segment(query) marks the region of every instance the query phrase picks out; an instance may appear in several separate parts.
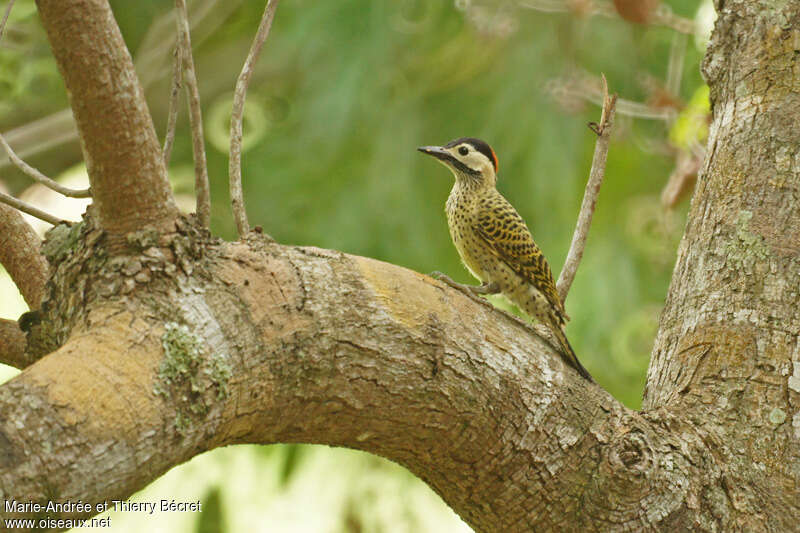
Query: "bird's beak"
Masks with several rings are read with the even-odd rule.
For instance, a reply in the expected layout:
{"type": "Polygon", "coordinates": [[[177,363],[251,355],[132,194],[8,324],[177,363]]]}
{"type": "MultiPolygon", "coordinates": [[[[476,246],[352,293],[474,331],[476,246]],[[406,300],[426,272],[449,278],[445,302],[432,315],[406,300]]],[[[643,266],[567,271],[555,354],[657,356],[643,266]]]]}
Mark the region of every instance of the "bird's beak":
{"type": "Polygon", "coordinates": [[[452,159],[452,155],[442,147],[438,146],[423,146],[416,149],[419,151],[426,154],[431,155],[439,159],[444,161],[448,161],[452,159]]]}

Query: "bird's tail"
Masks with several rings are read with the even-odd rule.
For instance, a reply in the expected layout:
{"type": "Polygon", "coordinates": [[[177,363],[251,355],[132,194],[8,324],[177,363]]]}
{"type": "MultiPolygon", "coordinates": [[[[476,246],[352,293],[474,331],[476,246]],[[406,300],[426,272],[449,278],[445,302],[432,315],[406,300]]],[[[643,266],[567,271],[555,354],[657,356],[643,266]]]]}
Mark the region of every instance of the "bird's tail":
{"type": "Polygon", "coordinates": [[[582,365],[575,354],[567,338],[562,326],[557,323],[550,328],[556,337],[561,347],[564,360],[571,366],[577,370],[579,374],[589,381],[594,383],[594,380],[587,370],[582,365]]]}

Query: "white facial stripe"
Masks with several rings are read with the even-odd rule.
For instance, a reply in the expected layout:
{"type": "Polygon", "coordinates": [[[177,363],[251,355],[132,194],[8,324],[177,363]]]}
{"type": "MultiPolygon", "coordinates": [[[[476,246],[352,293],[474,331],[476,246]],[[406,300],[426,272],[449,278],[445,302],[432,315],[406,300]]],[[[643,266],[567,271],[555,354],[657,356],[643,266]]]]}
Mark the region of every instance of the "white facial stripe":
{"type": "Polygon", "coordinates": [[[466,143],[463,143],[448,149],[451,154],[459,161],[471,169],[484,173],[490,170],[493,170],[493,163],[482,153],[476,150],[470,145],[466,143]],[[463,147],[468,149],[467,155],[462,155],[459,150],[463,147]]]}

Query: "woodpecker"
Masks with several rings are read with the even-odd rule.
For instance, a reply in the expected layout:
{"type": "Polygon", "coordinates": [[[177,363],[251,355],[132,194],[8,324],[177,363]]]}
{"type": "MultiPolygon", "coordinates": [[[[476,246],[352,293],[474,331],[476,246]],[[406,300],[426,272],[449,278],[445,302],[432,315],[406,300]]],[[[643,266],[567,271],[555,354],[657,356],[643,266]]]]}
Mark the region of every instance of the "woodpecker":
{"type": "Polygon", "coordinates": [[[449,284],[476,294],[502,294],[532,318],[542,323],[552,332],[560,347],[565,361],[587,379],[594,380],[578,360],[564,332],[567,315],[555,285],[549,265],[524,221],[514,208],[496,189],[498,159],[492,148],[485,142],[475,138],[464,137],[452,141],[443,146],[424,146],[417,149],[421,152],[433,156],[451,170],[455,177],[455,182],[446,204],[447,220],[451,237],[464,265],[482,283],[479,287],[459,284],[442,275],[441,279],[449,284]]]}

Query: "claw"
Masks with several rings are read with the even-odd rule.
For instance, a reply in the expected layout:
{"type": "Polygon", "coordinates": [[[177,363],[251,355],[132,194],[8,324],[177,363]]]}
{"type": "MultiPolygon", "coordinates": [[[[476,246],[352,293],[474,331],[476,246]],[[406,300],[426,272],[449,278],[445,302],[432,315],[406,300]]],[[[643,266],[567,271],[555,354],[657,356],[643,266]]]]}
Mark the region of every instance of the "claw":
{"type": "Polygon", "coordinates": [[[486,295],[497,294],[501,292],[499,286],[496,282],[488,283],[483,282],[480,286],[469,286],[469,289],[475,294],[486,295]]]}

